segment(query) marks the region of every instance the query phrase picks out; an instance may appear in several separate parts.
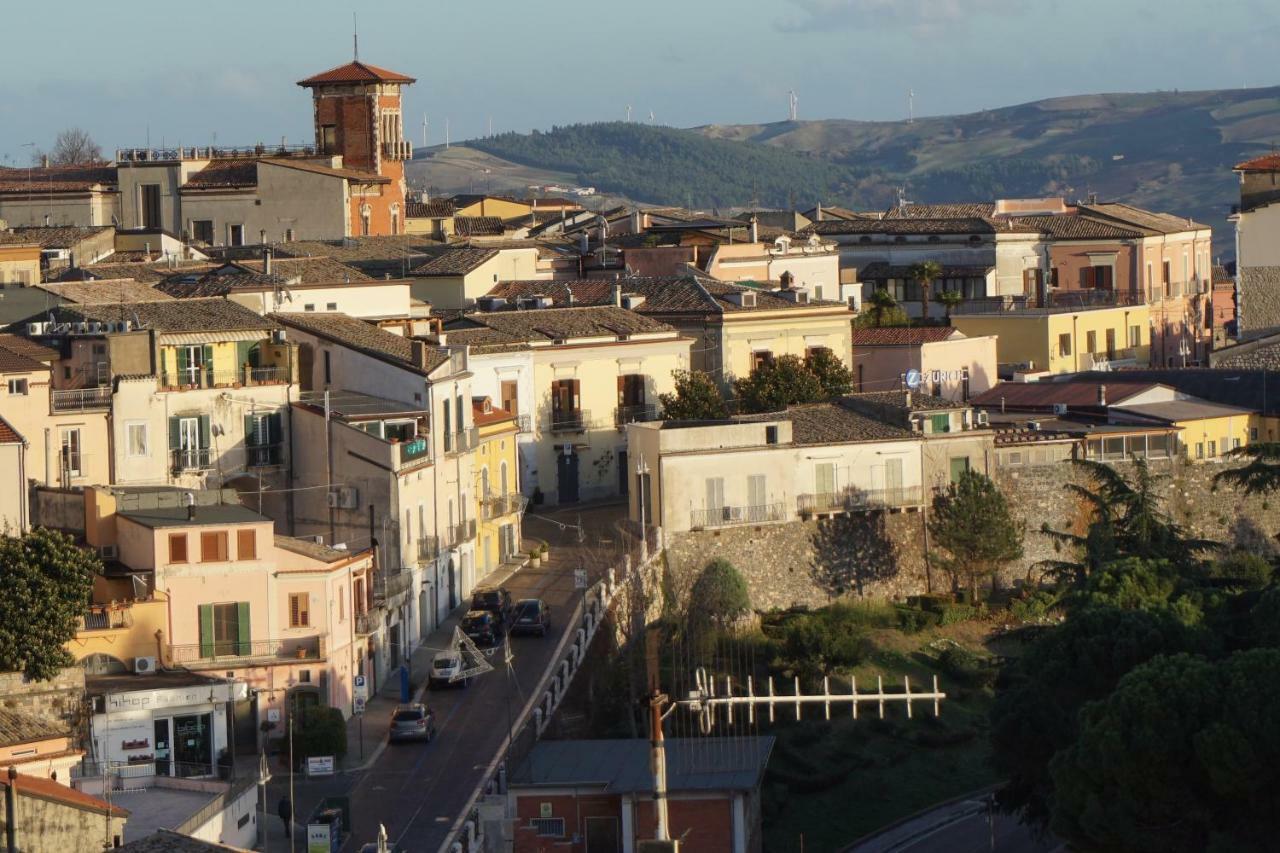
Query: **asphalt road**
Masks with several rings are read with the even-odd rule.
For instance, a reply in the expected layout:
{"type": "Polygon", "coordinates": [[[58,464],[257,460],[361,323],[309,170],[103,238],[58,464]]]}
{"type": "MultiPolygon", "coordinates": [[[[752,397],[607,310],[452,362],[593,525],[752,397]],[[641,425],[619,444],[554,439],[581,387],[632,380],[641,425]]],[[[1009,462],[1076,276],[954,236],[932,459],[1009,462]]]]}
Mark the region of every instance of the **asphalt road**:
{"type": "Polygon", "coordinates": [[[848,848],[848,853],[1056,853],[1065,849],[1061,842],[1053,838],[1039,838],[1014,817],[997,813],[991,823],[984,804],[971,801],[948,804],[879,835],[848,848]]]}

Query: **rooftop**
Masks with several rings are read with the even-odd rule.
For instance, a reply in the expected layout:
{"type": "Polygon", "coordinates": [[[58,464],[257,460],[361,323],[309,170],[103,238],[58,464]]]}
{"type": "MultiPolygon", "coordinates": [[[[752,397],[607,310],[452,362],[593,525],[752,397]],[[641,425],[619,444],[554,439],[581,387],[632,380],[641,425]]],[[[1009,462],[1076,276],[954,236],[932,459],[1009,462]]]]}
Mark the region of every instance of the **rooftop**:
{"type": "MultiPolygon", "coordinates": [[[[652,774],[649,764],[649,741],[640,739],[614,739],[610,740],[540,740],[528,756],[513,771],[510,782],[513,787],[597,786],[607,793],[647,793],[652,791],[652,774]]],[[[752,790],[760,784],[774,741],[772,736],[727,739],[709,738],[673,738],[665,740],[668,790],[675,792],[752,790]]]]}
{"type": "Polygon", "coordinates": [[[214,264],[207,261],[186,262],[163,260],[116,263],[111,261],[69,268],[58,276],[57,281],[77,281],[97,279],[131,279],[141,282],[153,284],[171,276],[181,273],[203,273],[213,268],[214,264]]]}
{"type": "Polygon", "coordinates": [[[161,507],[146,509],[118,511],[118,515],[142,526],[150,528],[179,527],[183,526],[264,523],[271,523],[271,519],[240,505],[219,504],[217,505],[199,505],[192,507],[161,507]]]}
{"type": "Polygon", "coordinates": [[[455,276],[470,273],[500,253],[497,248],[460,247],[446,250],[425,263],[411,270],[410,275],[418,277],[455,276]]]}
{"type": "Polygon", "coordinates": [[[1184,421],[1246,415],[1250,414],[1251,410],[1239,407],[1196,400],[1177,400],[1177,401],[1137,404],[1130,406],[1110,406],[1110,411],[1141,418],[1171,423],[1184,421]]]}
{"type": "MultiPolygon", "coordinates": [[[[109,814],[114,817],[128,817],[131,813],[125,809],[47,778],[23,774],[17,776],[17,786],[21,796],[31,797],[66,806],[94,812],[105,816],[109,814]]],[[[0,774],[0,787],[7,788],[9,784],[8,774],[0,774]]]]}
{"type": "MultiPolygon", "coordinates": [[[[332,417],[348,420],[369,420],[403,416],[428,414],[429,410],[420,405],[415,405],[347,390],[329,391],[329,407],[332,417]]],[[[324,411],[324,392],[304,392],[297,404],[324,411]]]]}
{"type": "Polygon", "coordinates": [[[852,394],[843,399],[852,402],[865,402],[874,405],[914,412],[924,412],[968,408],[968,404],[954,401],[916,391],[910,392],[909,396],[905,391],[877,391],[852,394]]]}
{"type": "Polygon", "coordinates": [[[223,679],[201,675],[184,669],[176,669],[144,673],[122,673],[85,676],[86,693],[92,696],[121,693],[216,685],[226,683],[223,679]]]}
{"type": "Polygon", "coordinates": [[[820,300],[798,303],[779,295],[777,291],[748,287],[700,275],[633,277],[618,279],[586,279],[571,281],[524,280],[498,283],[487,294],[513,302],[522,297],[541,295],[549,297],[556,307],[614,305],[614,289],[620,285],[623,294],[643,295],[644,301],[632,310],[642,314],[664,315],[677,314],[725,314],[769,310],[791,310],[811,308],[847,308],[844,303],[820,300]],[[754,304],[740,305],[734,300],[744,293],[754,295],[754,304]],[[572,292],[573,302],[568,301],[572,292]]]}
{"type": "Polygon", "coordinates": [[[111,322],[132,321],[140,327],[165,332],[243,331],[272,330],[278,328],[278,324],[237,303],[218,298],[194,298],[130,303],[66,304],[55,307],[50,313],[60,322],[75,322],[84,321],[111,322]]]}
{"type": "Polygon", "coordinates": [[[113,226],[37,226],[33,227],[15,227],[11,229],[14,235],[24,240],[48,249],[71,249],[82,240],[113,230],[113,226]]]}
{"type": "Polygon", "coordinates": [[[445,218],[452,217],[455,212],[455,205],[450,199],[433,199],[426,202],[408,202],[405,206],[405,213],[406,219],[417,218],[445,218]]]}
{"type": "Polygon", "coordinates": [[[53,738],[68,736],[73,734],[65,724],[61,724],[14,709],[0,707],[0,746],[13,746],[53,738]]]}
{"type": "Polygon", "coordinates": [[[806,445],[836,444],[903,439],[911,439],[913,435],[910,431],[858,413],[837,401],[791,406],[782,412],[736,416],[733,420],[739,422],[755,422],[785,420],[792,422],[792,439],[795,444],[806,445]]]}
{"type": "Polygon", "coordinates": [[[276,534],[274,538],[274,542],[277,548],[328,564],[340,562],[348,559],[359,553],[344,549],[333,548],[309,539],[302,539],[276,534]]]}
{"type": "Polygon", "coordinates": [[[330,84],[385,82],[389,83],[412,84],[416,80],[406,75],[356,60],[327,70],[298,81],[298,86],[307,87],[330,84]]]}
{"type": "Polygon", "coordinates": [[[227,853],[227,851],[243,851],[243,849],[203,840],[187,835],[183,835],[166,828],[159,828],[155,832],[128,842],[119,848],[120,853],[227,853]]]}
{"type": "Polygon", "coordinates": [[[383,360],[391,361],[418,372],[430,372],[450,358],[448,353],[436,347],[427,347],[428,362],[424,369],[413,362],[413,341],[343,313],[304,313],[277,313],[270,316],[282,323],[333,341],[349,348],[383,360]]]}
{"type": "Polygon", "coordinates": [[[88,304],[147,302],[170,300],[171,296],[149,283],[125,279],[48,283],[37,286],[71,303],[88,304]]]}
{"type": "Polygon", "coordinates": [[[20,444],[25,440],[1,415],[0,418],[0,444],[20,444]]]}
{"type": "Polygon", "coordinates": [[[611,305],[590,307],[556,308],[521,311],[480,312],[468,314],[450,322],[446,330],[448,343],[467,343],[478,349],[495,346],[500,348],[514,344],[551,343],[578,338],[608,337],[615,338],[638,334],[676,333],[672,327],[651,318],[611,305]]]}
{"type": "Polygon", "coordinates": [[[954,328],[943,326],[925,326],[923,327],[882,327],[854,328],[852,335],[853,346],[913,346],[950,340],[964,339],[966,336],[954,328]]]}
{"type": "Polygon", "coordinates": [[[469,217],[457,216],[454,221],[454,233],[459,237],[502,236],[505,232],[505,226],[501,218],[494,216],[481,216],[469,217]]]}
{"type": "Polygon", "coordinates": [[[1002,382],[990,389],[971,398],[971,405],[995,409],[1004,408],[1019,409],[1024,408],[1051,409],[1056,403],[1072,407],[1097,407],[1100,388],[1105,387],[1105,397],[1109,405],[1120,405],[1125,400],[1159,387],[1160,383],[1145,381],[1126,381],[1124,372],[1112,372],[1105,381],[1002,382]]]}
{"type": "Polygon", "coordinates": [[[38,192],[46,195],[51,193],[83,192],[96,188],[115,188],[117,182],[116,167],[105,163],[71,166],[55,166],[39,168],[0,168],[0,194],[38,192]]]}

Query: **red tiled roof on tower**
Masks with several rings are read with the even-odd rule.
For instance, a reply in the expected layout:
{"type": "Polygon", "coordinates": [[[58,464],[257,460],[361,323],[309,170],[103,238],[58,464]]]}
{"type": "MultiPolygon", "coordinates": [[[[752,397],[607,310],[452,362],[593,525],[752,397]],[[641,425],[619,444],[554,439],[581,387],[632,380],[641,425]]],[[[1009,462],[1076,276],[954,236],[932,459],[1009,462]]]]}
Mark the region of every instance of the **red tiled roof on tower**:
{"type": "Polygon", "coordinates": [[[356,60],[298,81],[298,85],[304,87],[332,84],[377,82],[411,84],[417,81],[413,78],[399,73],[361,62],[356,60]]]}

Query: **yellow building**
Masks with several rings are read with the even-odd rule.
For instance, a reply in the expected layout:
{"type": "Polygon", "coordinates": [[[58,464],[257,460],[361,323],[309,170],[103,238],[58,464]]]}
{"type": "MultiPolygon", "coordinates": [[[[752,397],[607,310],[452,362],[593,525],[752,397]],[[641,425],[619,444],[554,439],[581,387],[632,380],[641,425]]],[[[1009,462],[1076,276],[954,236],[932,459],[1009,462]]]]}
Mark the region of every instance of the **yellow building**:
{"type": "Polygon", "coordinates": [[[497,217],[504,220],[527,216],[534,210],[532,202],[497,196],[477,195],[458,195],[451,199],[455,209],[455,217],[497,217]]]}
{"type": "Polygon", "coordinates": [[[1200,461],[1220,458],[1229,451],[1246,445],[1257,438],[1259,429],[1263,424],[1263,417],[1252,410],[1192,398],[1171,401],[1111,407],[1108,412],[1111,423],[1137,423],[1163,425],[1177,428],[1182,452],[1189,461],[1200,461]]]}
{"type": "Polygon", "coordinates": [[[38,284],[41,280],[41,247],[37,244],[29,242],[0,230],[0,283],[17,283],[27,285],[38,284]]]}
{"type": "Polygon", "coordinates": [[[476,549],[477,576],[482,578],[521,551],[521,518],[527,500],[520,492],[517,444],[518,429],[516,413],[492,406],[491,398],[485,397],[473,401],[473,415],[478,435],[474,465],[476,487],[472,492],[478,503],[471,516],[479,519],[476,549]]]}
{"type": "Polygon", "coordinates": [[[1019,365],[1028,373],[1069,373],[1118,366],[1148,366],[1150,358],[1151,330],[1150,311],[1145,304],[1091,308],[1016,308],[1005,310],[1009,306],[976,303],[956,308],[950,324],[968,337],[992,335],[997,337],[997,358],[1001,365],[1019,365]]]}

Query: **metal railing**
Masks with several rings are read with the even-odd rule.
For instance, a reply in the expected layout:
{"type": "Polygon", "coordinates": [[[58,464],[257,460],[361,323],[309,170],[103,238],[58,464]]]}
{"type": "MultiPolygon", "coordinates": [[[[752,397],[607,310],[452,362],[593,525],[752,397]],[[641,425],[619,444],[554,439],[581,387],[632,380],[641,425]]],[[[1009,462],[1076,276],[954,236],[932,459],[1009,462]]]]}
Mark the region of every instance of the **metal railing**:
{"type": "Polygon", "coordinates": [[[133,623],[132,610],[128,607],[116,607],[93,605],[80,618],[80,628],[85,631],[118,629],[131,627],[133,623]]]}
{"type": "Polygon", "coordinates": [[[51,407],[54,412],[81,411],[99,408],[110,408],[112,399],[112,390],[110,386],[95,387],[79,389],[55,390],[51,392],[51,407]]]}
{"type": "Polygon", "coordinates": [[[169,645],[170,663],[191,667],[203,665],[236,665],[241,662],[256,661],[320,660],[325,656],[325,638],[318,636],[259,640],[233,641],[216,641],[208,643],[169,645]]]}
{"type": "Polygon", "coordinates": [[[557,409],[552,411],[549,420],[549,428],[551,432],[564,431],[584,431],[590,422],[590,413],[580,409],[557,409]]]}
{"type": "Polygon", "coordinates": [[[620,406],[615,409],[615,424],[620,427],[632,422],[647,422],[656,420],[657,416],[656,404],[638,404],[627,406],[620,406]]]}
{"type": "Polygon", "coordinates": [[[951,310],[952,316],[995,314],[1045,314],[1068,313],[1086,310],[1142,305],[1146,303],[1144,295],[1136,292],[1101,290],[1080,290],[1076,291],[1054,291],[1042,300],[1035,296],[1023,295],[1013,295],[986,297],[967,300],[951,310]]]}
{"type": "Polygon", "coordinates": [[[272,444],[268,445],[250,446],[246,447],[246,463],[248,467],[264,467],[277,466],[283,464],[283,444],[272,444]]]}
{"type": "Polygon", "coordinates": [[[367,636],[376,633],[379,621],[378,614],[370,611],[355,614],[355,630],[358,635],[367,636]]]}
{"type": "Polygon", "coordinates": [[[417,559],[420,561],[433,561],[439,554],[441,549],[438,537],[434,536],[422,536],[417,539],[417,559]]]}
{"type": "Polygon", "coordinates": [[[529,500],[525,495],[518,493],[508,493],[510,494],[486,496],[481,502],[481,515],[484,520],[488,520],[505,515],[523,512],[527,506],[529,500]]]}
{"type": "Polygon", "coordinates": [[[315,146],[310,144],[267,144],[259,143],[253,146],[201,146],[151,147],[116,149],[116,162],[149,162],[196,159],[245,159],[277,156],[304,155],[314,155],[316,151],[315,146]]]}
{"type": "Polygon", "coordinates": [[[785,519],[785,507],[781,501],[762,505],[738,506],[726,506],[695,510],[691,514],[691,527],[696,529],[781,521],[785,519]]]}
{"type": "Polygon", "coordinates": [[[527,414],[522,414],[515,417],[515,421],[518,433],[528,433],[532,431],[530,416],[527,414]]]}
{"type": "Polygon", "coordinates": [[[1116,349],[1109,352],[1093,353],[1087,353],[1094,368],[1104,368],[1113,362],[1133,360],[1137,360],[1137,348],[1131,347],[1116,349]]]}
{"type": "Polygon", "coordinates": [[[408,140],[383,141],[382,148],[383,156],[396,160],[408,160],[412,158],[412,143],[408,140]]]}
{"type": "Polygon", "coordinates": [[[399,442],[398,451],[399,463],[404,464],[425,460],[429,460],[431,456],[431,444],[428,436],[418,435],[413,438],[399,442]]]}
{"type": "Polygon", "coordinates": [[[802,514],[809,514],[833,512],[865,511],[881,509],[920,506],[923,502],[921,489],[918,485],[880,489],[861,489],[853,487],[833,492],[802,494],[797,497],[798,510],[802,514]]]}
{"type": "Polygon", "coordinates": [[[181,472],[186,471],[198,471],[212,469],[212,450],[208,448],[198,448],[172,451],[173,470],[181,472]]]}
{"type": "Polygon", "coordinates": [[[168,390],[273,384],[284,382],[287,378],[284,368],[279,366],[247,367],[230,370],[214,370],[206,367],[181,370],[175,372],[161,371],[160,384],[163,389],[168,390]]]}
{"type": "Polygon", "coordinates": [[[462,453],[474,448],[478,443],[478,428],[473,428],[456,431],[445,435],[445,452],[450,453],[462,453]]]}
{"type": "Polygon", "coordinates": [[[475,538],[476,534],[476,519],[467,519],[450,526],[450,545],[455,546],[475,538]]]}
{"type": "Polygon", "coordinates": [[[383,603],[409,592],[412,585],[412,574],[408,571],[402,569],[392,570],[381,570],[375,575],[373,585],[375,603],[383,603]]]}

